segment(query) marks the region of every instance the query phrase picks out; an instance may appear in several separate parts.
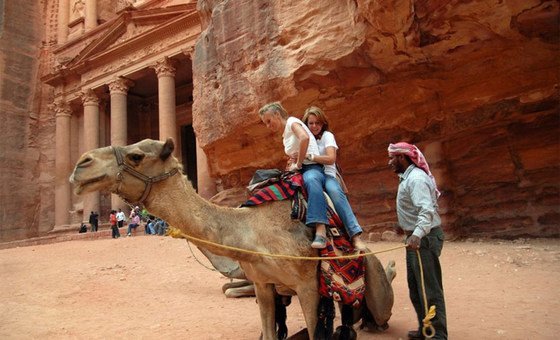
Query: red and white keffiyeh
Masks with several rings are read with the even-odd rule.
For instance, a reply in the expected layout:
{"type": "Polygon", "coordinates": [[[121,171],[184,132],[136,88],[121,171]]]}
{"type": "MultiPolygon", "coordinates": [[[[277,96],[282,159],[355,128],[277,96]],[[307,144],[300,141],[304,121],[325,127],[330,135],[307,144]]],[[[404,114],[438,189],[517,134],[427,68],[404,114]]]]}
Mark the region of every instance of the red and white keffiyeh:
{"type": "Polygon", "coordinates": [[[389,155],[403,154],[409,157],[416,166],[424,171],[432,180],[435,187],[437,198],[441,194],[437,188],[437,185],[434,177],[431,172],[428,164],[424,156],[420,150],[414,145],[404,142],[400,142],[393,144],[391,143],[388,148],[389,155]]]}

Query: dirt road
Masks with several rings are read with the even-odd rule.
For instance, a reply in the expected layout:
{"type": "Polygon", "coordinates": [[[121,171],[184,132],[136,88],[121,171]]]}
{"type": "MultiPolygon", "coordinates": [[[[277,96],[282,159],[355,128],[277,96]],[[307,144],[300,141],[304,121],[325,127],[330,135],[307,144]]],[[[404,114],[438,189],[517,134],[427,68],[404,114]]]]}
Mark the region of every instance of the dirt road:
{"type": "MultiPolygon", "coordinates": [[[[0,338],[5,339],[86,339],[127,338],[160,339],[258,339],[260,327],[257,305],[254,298],[226,299],[220,287],[229,280],[199,264],[189,250],[185,241],[158,236],[136,236],[116,239],[81,240],[0,250],[0,338]]],[[[522,240],[521,241],[449,242],[445,244],[441,259],[443,269],[450,339],[556,339],[560,330],[560,240],[522,240]]],[[[406,339],[407,330],[414,328],[414,313],[408,298],[403,249],[378,255],[384,265],[391,259],[397,260],[397,276],[394,282],[395,303],[389,329],[382,333],[372,334],[359,331],[359,339],[406,339]]],[[[296,298],[288,309],[290,335],[306,327],[296,298]]],[[[381,242],[368,244],[373,251],[395,247],[398,243],[381,242]]],[[[197,251],[193,254],[207,265],[206,259],[197,251]]]]}

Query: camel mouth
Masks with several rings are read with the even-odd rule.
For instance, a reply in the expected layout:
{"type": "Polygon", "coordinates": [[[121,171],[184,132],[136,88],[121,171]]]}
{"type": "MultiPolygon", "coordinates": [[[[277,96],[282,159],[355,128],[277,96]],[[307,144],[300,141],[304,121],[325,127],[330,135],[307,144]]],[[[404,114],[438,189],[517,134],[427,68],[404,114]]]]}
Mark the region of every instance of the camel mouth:
{"type": "Polygon", "coordinates": [[[106,177],[105,173],[104,175],[97,176],[97,177],[85,180],[76,180],[74,176],[71,180],[74,184],[75,185],[75,189],[74,190],[76,194],[79,194],[87,190],[88,187],[102,180],[106,177]]]}

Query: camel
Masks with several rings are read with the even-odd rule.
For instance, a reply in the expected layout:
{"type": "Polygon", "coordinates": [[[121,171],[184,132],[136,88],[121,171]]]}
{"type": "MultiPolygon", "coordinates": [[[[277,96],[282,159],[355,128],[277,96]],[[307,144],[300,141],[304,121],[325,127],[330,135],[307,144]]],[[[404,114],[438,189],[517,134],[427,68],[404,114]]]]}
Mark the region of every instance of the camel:
{"type": "MultiPolygon", "coordinates": [[[[77,195],[97,191],[108,191],[116,194],[126,201],[142,203],[152,213],[166,220],[170,225],[195,238],[212,242],[216,245],[193,241],[198,247],[205,248],[214,254],[238,261],[247,278],[254,283],[260,314],[263,340],[276,339],[275,324],[275,290],[282,295],[298,295],[310,339],[312,340],[317,321],[317,310],[319,299],[316,261],[284,259],[241,252],[218,246],[223,245],[266,254],[285,254],[304,257],[317,256],[316,250],[309,247],[313,232],[299,221],[290,219],[291,201],[278,201],[249,208],[234,208],[218,206],[205,200],[198,195],[182,171],[182,166],[172,154],[176,145],[170,137],[166,142],[148,139],[126,146],[112,146],[95,149],[83,154],[77,162],[70,179],[77,195]]],[[[394,276],[394,261],[388,267],[386,272],[375,255],[367,255],[366,260],[366,299],[367,307],[378,325],[385,325],[390,317],[394,298],[391,283],[394,276]]]]}
{"type": "Polygon", "coordinates": [[[250,297],[255,296],[255,291],[253,283],[247,279],[238,262],[227,257],[215,255],[204,248],[198,248],[201,252],[211,263],[214,268],[224,276],[231,279],[235,279],[239,280],[226,283],[222,286],[222,291],[227,298],[231,298],[250,297]]]}

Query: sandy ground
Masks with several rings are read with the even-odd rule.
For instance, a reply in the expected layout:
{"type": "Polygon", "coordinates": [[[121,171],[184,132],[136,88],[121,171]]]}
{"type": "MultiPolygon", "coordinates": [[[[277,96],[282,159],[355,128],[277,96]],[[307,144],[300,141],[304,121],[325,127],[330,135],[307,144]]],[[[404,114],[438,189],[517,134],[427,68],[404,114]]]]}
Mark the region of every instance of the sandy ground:
{"type": "MultiPolygon", "coordinates": [[[[108,338],[165,339],[258,339],[261,330],[255,298],[228,299],[221,293],[221,286],[230,280],[198,264],[196,257],[206,264],[207,260],[197,251],[191,254],[185,241],[158,236],[136,236],[131,238],[82,240],[0,250],[0,339],[103,339],[108,338]]],[[[560,330],[560,240],[520,240],[522,241],[449,242],[445,244],[441,259],[444,270],[444,285],[447,303],[450,339],[558,339],[560,330]]],[[[395,303],[389,329],[382,333],[373,334],[359,331],[359,339],[406,339],[407,331],[415,327],[413,311],[409,302],[404,261],[404,249],[377,255],[385,265],[390,258],[397,262],[397,276],[394,282],[395,303]]],[[[299,304],[295,298],[288,311],[290,335],[305,327],[299,304]]],[[[395,247],[398,243],[381,242],[369,244],[373,251],[395,247]]]]}

